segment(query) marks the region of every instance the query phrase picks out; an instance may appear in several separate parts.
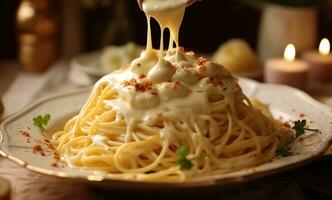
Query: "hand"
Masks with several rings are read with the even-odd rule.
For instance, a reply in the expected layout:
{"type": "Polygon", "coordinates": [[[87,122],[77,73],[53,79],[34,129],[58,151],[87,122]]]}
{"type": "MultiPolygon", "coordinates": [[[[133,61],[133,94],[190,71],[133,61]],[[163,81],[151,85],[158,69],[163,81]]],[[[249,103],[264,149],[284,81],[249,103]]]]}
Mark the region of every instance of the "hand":
{"type": "MultiPolygon", "coordinates": [[[[187,6],[189,6],[196,2],[197,1],[202,1],[200,0],[187,0],[187,6]]],[[[142,11],[142,5],[144,0],[137,0],[139,6],[142,11]]]]}
{"type": "Polygon", "coordinates": [[[197,1],[202,1],[200,0],[188,0],[187,2],[187,6],[189,6],[196,2],[197,1]]]}
{"type": "Polygon", "coordinates": [[[142,6],[143,0],[137,0],[139,6],[141,10],[143,10],[142,6]]]}

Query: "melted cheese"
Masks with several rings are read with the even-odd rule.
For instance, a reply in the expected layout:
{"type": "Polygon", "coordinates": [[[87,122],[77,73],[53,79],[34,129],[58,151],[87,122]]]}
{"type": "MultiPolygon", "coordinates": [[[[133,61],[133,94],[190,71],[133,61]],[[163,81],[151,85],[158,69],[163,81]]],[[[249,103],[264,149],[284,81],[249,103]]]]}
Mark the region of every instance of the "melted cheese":
{"type": "MultiPolygon", "coordinates": [[[[185,9],[185,0],[145,0],[143,7],[147,17],[148,29],[146,50],[128,66],[105,76],[97,82],[89,99],[78,115],[73,118],[66,124],[65,129],[54,134],[53,138],[58,144],[57,150],[65,161],[71,166],[80,166],[86,169],[96,169],[110,172],[108,176],[148,181],[159,180],[172,182],[177,181],[184,181],[187,176],[191,177],[228,172],[237,169],[245,168],[272,160],[278,141],[276,129],[264,116],[252,109],[250,103],[241,91],[237,82],[224,67],[202,58],[197,58],[193,52],[186,52],[178,47],[178,33],[185,9]],[[178,157],[176,152],[178,148],[180,138],[185,140],[189,154],[186,158],[192,161],[193,168],[186,170],[177,165],[178,157]],[[157,20],[162,30],[159,51],[152,49],[150,22],[151,16],[157,20]],[[165,53],[163,41],[163,31],[166,28],[170,29],[171,35],[169,49],[165,53]],[[173,40],[177,48],[173,49],[173,40]]],[[[106,174],[96,172],[96,176],[90,176],[90,180],[102,180],[106,174]]]]}
{"type": "MultiPolygon", "coordinates": [[[[153,68],[148,71],[146,76],[127,70],[114,72],[102,78],[95,86],[106,83],[118,91],[118,99],[104,100],[104,103],[117,111],[119,119],[125,119],[129,127],[134,127],[137,123],[142,122],[146,124],[154,124],[163,119],[163,118],[182,121],[190,121],[195,120],[193,117],[210,113],[210,104],[209,99],[217,95],[225,92],[227,88],[234,92],[233,80],[230,75],[223,67],[205,60],[195,58],[191,52],[187,53],[179,50],[179,55],[184,59],[180,62],[175,62],[173,59],[175,52],[168,52],[167,60],[162,61],[167,63],[173,70],[171,74],[157,68],[153,68]],[[223,76],[225,78],[222,84],[213,82],[213,76],[223,76]],[[161,76],[150,77],[149,74],[158,74],[161,76]]],[[[164,64],[158,67],[166,67],[164,64]]]]}
{"type": "Polygon", "coordinates": [[[176,45],[176,54],[175,59],[177,62],[178,56],[178,48],[179,44],[178,40],[180,27],[182,22],[185,11],[186,5],[187,0],[145,0],[143,3],[143,10],[146,15],[148,27],[147,34],[147,40],[146,51],[142,53],[142,55],[131,63],[131,70],[137,73],[142,73],[146,74],[149,70],[149,77],[156,82],[161,82],[156,79],[162,79],[163,82],[166,78],[164,76],[170,77],[174,70],[171,65],[168,61],[164,59],[164,32],[167,27],[170,31],[169,50],[170,52],[173,48],[173,41],[176,45]],[[161,33],[159,56],[157,60],[156,55],[153,51],[152,47],[151,26],[151,17],[155,18],[160,25],[161,33]],[[154,69],[150,71],[151,67],[154,69]]]}
{"type": "Polygon", "coordinates": [[[195,120],[191,117],[204,114],[208,114],[210,110],[209,98],[221,93],[225,89],[218,84],[212,82],[210,77],[223,75],[226,77],[231,77],[229,73],[221,66],[210,62],[204,59],[197,58],[193,52],[185,52],[178,47],[178,36],[181,23],[185,12],[186,4],[186,0],[145,0],[143,4],[143,9],[146,15],[148,25],[146,50],[142,53],[140,57],[134,60],[127,69],[109,74],[101,79],[96,85],[107,83],[118,91],[119,99],[105,100],[104,103],[117,111],[119,118],[125,118],[129,127],[133,127],[139,122],[150,124],[156,123],[164,117],[169,119],[186,121],[195,120]],[[150,22],[151,17],[155,18],[159,24],[161,28],[160,51],[152,50],[152,43],[150,22]],[[163,35],[165,28],[169,29],[171,34],[169,47],[168,51],[164,52],[163,35]],[[173,41],[177,46],[173,50],[173,41]]]}

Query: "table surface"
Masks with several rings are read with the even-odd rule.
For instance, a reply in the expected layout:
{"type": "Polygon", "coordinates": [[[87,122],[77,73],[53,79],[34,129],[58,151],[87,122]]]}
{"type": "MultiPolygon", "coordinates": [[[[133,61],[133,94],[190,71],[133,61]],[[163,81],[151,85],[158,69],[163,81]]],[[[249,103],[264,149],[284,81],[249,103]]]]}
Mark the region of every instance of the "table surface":
{"type": "MultiPolygon", "coordinates": [[[[32,102],[47,96],[74,90],[80,88],[68,80],[67,75],[69,70],[68,63],[63,61],[57,63],[45,73],[41,74],[34,74],[22,71],[16,61],[2,61],[0,64],[0,92],[5,108],[4,118],[23,108],[32,102]]],[[[7,178],[11,182],[12,188],[12,199],[16,200],[31,199],[37,200],[42,199],[62,199],[66,198],[73,199],[136,199],[134,196],[122,197],[122,194],[111,194],[96,189],[83,184],[76,184],[64,182],[60,179],[50,177],[29,171],[6,159],[0,158],[0,176],[7,178]]],[[[204,194],[198,197],[191,197],[191,199],[199,199],[213,197],[210,199],[245,199],[249,198],[258,199],[314,199],[318,197],[324,199],[332,198],[323,194],[311,186],[306,177],[317,170],[323,173],[326,166],[331,165],[331,160],[327,160],[316,163],[294,170],[263,179],[250,184],[250,187],[241,188],[240,192],[228,194],[204,194]]],[[[332,106],[332,101],[325,89],[322,96],[319,92],[315,92],[315,96],[319,99],[332,106]]],[[[329,169],[325,171],[332,177],[329,169]]],[[[328,176],[324,173],[321,177],[328,176]]],[[[157,198],[163,199],[161,196],[157,198]]],[[[186,199],[182,196],[181,199],[186,199]]]]}

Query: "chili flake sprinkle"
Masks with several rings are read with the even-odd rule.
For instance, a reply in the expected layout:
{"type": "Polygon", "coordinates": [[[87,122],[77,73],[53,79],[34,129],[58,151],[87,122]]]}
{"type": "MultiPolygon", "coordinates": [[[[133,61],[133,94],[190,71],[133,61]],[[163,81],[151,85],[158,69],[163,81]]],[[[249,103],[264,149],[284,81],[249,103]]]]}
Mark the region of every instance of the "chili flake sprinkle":
{"type": "Polygon", "coordinates": [[[40,153],[42,156],[46,156],[45,155],[44,151],[41,145],[39,144],[35,144],[33,147],[33,153],[40,153]]]}
{"type": "Polygon", "coordinates": [[[124,81],[123,84],[125,87],[130,86],[134,87],[136,91],[141,92],[145,92],[145,91],[153,89],[152,88],[152,82],[150,81],[145,81],[139,82],[135,79],[133,78],[128,81],[124,81]]]}
{"type": "Polygon", "coordinates": [[[208,61],[208,60],[202,57],[198,58],[197,64],[200,66],[204,66],[208,61]]]}
{"type": "Polygon", "coordinates": [[[30,133],[29,133],[25,131],[21,131],[21,135],[23,135],[25,137],[30,137],[30,133]]]}

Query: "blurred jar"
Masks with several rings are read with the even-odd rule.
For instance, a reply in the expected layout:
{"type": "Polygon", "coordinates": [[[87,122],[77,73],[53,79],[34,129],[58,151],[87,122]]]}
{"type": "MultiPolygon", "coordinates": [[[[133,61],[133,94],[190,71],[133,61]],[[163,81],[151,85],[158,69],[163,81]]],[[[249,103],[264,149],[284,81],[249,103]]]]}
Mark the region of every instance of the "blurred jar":
{"type": "Polygon", "coordinates": [[[19,59],[24,69],[33,72],[42,72],[48,69],[50,65],[54,63],[58,56],[59,44],[58,40],[59,30],[59,22],[57,14],[56,16],[57,8],[56,1],[46,0],[22,0],[18,8],[16,21],[17,27],[17,32],[19,59]]]}
{"type": "Polygon", "coordinates": [[[93,50],[100,49],[108,45],[122,45],[134,39],[135,33],[133,29],[134,25],[132,22],[130,6],[134,6],[137,11],[137,2],[133,0],[82,0],[82,11],[84,31],[84,39],[86,50],[93,50]]]}

